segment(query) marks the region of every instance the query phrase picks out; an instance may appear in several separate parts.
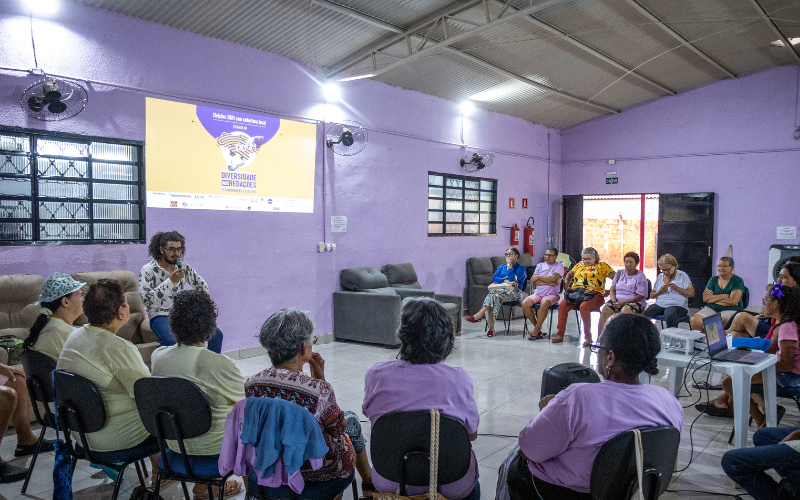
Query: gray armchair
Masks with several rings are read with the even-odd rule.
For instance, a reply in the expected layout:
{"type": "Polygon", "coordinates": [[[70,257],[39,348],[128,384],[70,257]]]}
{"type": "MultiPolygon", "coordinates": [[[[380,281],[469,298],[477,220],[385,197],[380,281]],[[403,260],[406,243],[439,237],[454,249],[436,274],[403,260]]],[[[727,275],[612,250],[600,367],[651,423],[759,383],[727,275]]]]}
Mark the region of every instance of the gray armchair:
{"type": "Polygon", "coordinates": [[[385,276],[372,267],[360,267],[342,270],[340,274],[340,285],[344,291],[334,293],[334,338],[381,344],[391,348],[400,344],[397,332],[399,327],[401,299],[394,288],[390,287],[385,276]]]}
{"type": "MultiPolygon", "coordinates": [[[[467,260],[466,265],[467,274],[468,314],[473,315],[479,311],[488,292],[488,287],[492,282],[492,277],[495,271],[498,267],[506,262],[504,256],[495,257],[471,258],[467,260]]],[[[532,272],[533,268],[532,258],[530,254],[522,253],[518,261],[522,265],[532,272]]],[[[521,317],[522,313],[520,308],[512,308],[512,318],[521,317]]],[[[504,319],[505,309],[502,307],[497,319],[504,319]]]]}
{"type": "Polygon", "coordinates": [[[441,303],[453,322],[456,334],[460,335],[461,330],[462,312],[462,304],[463,300],[461,296],[446,294],[438,294],[432,291],[423,290],[419,281],[413,265],[410,263],[395,264],[390,264],[386,265],[381,268],[381,273],[386,276],[389,284],[403,299],[409,296],[425,296],[433,298],[441,303]]]}

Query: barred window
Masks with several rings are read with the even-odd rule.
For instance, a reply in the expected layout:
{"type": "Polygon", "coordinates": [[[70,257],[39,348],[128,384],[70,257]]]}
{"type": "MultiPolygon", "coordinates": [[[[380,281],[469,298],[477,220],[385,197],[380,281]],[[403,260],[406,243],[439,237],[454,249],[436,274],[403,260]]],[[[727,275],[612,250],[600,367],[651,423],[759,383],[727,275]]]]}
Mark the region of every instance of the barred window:
{"type": "Polygon", "coordinates": [[[46,243],[143,243],[145,232],[143,169],[143,144],[137,142],[0,128],[0,245],[12,245],[46,243]]]}
{"type": "Polygon", "coordinates": [[[463,236],[496,235],[497,189],[497,180],[429,172],[428,181],[429,194],[428,203],[428,236],[458,235],[463,236]]]}

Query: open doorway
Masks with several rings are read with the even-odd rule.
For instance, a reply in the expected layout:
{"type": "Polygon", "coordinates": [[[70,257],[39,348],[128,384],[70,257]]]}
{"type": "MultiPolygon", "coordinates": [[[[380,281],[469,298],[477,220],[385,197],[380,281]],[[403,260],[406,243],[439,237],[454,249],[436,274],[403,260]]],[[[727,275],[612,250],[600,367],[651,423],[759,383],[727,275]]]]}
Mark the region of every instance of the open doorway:
{"type": "Polygon", "coordinates": [[[583,247],[593,247],[597,249],[602,259],[615,269],[622,269],[624,265],[624,255],[628,252],[636,252],[640,257],[639,269],[644,272],[647,278],[654,283],[658,273],[656,252],[659,218],[659,194],[634,194],[632,195],[609,195],[583,196],[583,247]]]}

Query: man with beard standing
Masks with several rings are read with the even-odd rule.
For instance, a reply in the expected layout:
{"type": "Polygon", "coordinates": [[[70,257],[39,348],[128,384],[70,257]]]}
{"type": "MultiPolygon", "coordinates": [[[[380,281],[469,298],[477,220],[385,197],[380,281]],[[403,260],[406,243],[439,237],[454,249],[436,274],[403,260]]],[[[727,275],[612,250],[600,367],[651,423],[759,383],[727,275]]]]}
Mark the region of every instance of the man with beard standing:
{"type": "MultiPolygon", "coordinates": [[[[208,284],[189,266],[181,259],[186,249],[184,236],[176,231],[157,232],[151,239],[147,250],[154,260],[144,265],[139,275],[139,290],[148,312],[151,328],[158,337],[162,346],[176,345],[175,337],[170,328],[168,316],[173,303],[173,298],[188,284],[194,289],[208,292],[208,284]]],[[[208,349],[217,353],[221,353],[223,333],[216,327],[215,333],[208,342],[208,349]]]]}

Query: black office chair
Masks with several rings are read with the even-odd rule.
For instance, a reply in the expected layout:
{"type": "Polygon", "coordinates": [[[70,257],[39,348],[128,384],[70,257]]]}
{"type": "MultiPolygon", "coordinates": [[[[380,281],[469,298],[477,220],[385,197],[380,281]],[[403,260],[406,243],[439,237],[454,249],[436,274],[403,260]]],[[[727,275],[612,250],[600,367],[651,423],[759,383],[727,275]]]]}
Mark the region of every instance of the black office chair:
{"type": "MultiPolygon", "coordinates": [[[[631,498],[638,487],[638,479],[635,450],[635,435],[627,430],[606,442],[601,448],[593,464],[590,480],[590,492],[594,500],[616,500],[622,498],[631,498]]],[[[680,439],[680,432],[672,426],[660,426],[640,429],[643,449],[643,493],[646,500],[656,500],[667,488],[671,480],[677,456],[680,439]]]]}
{"type": "Polygon", "coordinates": [[[52,371],[56,369],[56,361],[47,355],[31,350],[26,350],[21,356],[21,360],[26,377],[26,385],[33,408],[35,417],[41,428],[40,434],[36,449],[31,461],[21,492],[25,493],[34,469],[46,432],[47,428],[56,429],[54,416],[48,404],[53,403],[53,397],[51,377],[52,371]],[[41,414],[37,403],[41,403],[44,408],[44,415],[41,414]]]}
{"type": "Polygon", "coordinates": [[[140,484],[144,488],[146,487],[139,461],[159,452],[158,444],[155,439],[149,438],[135,447],[111,452],[98,452],[90,449],[86,438],[87,434],[101,430],[106,425],[106,412],[102,396],[93,382],[81,376],[56,369],[53,373],[56,409],[68,451],[74,462],[81,458],[95,464],[103,465],[118,472],[118,476],[115,481],[112,500],[116,500],[122,483],[124,471],[132,462],[135,466],[140,484]],[[72,431],[78,434],[78,443],[72,444],[72,431]]]}
{"type": "Polygon", "coordinates": [[[224,497],[224,483],[232,475],[232,471],[224,476],[220,475],[218,469],[218,456],[192,456],[187,454],[184,440],[198,437],[208,432],[212,425],[212,413],[208,397],[193,383],[185,379],[170,377],[148,377],[137,380],[134,385],[134,393],[140,417],[146,429],[157,439],[160,452],[159,467],[156,480],[155,495],[158,496],[162,479],[180,480],[186,500],[190,499],[186,481],[207,485],[209,492],[209,498],[213,498],[212,486],[218,486],[220,500],[224,497]],[[177,441],[181,453],[176,453],[167,447],[166,439],[177,441]]]}
{"type": "MultiPolygon", "coordinates": [[[[370,439],[371,457],[375,471],[384,478],[399,484],[399,494],[406,496],[406,486],[430,486],[430,424],[431,415],[429,411],[413,411],[411,412],[391,412],[379,418],[373,426],[370,439]]],[[[452,417],[442,414],[440,418],[438,485],[453,483],[463,477],[468,471],[471,458],[471,445],[468,432],[460,421],[452,417]]]]}

